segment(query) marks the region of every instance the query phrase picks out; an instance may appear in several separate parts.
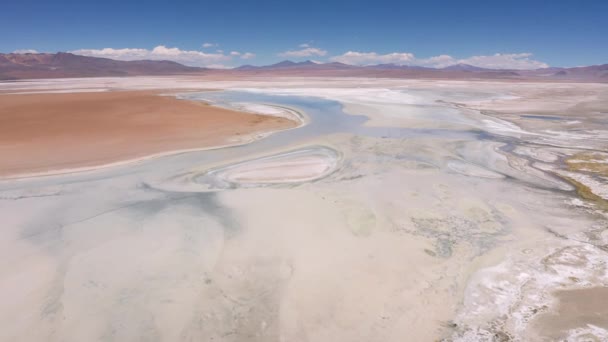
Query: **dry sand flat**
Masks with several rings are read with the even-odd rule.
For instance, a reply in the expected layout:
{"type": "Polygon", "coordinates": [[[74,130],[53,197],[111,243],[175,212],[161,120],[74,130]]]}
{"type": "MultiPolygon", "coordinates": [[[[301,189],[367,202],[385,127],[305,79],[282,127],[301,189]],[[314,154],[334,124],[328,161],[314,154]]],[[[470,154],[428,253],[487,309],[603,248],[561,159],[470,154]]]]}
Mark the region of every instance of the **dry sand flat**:
{"type": "Polygon", "coordinates": [[[531,338],[550,340],[587,340],[592,341],[599,338],[606,340],[608,336],[605,332],[608,328],[608,287],[594,287],[572,290],[560,291],[555,294],[558,300],[555,310],[539,316],[532,326],[536,329],[536,335],[531,338]]]}
{"type": "Polygon", "coordinates": [[[161,96],[155,91],[118,91],[112,92],[0,95],[0,176],[23,173],[40,172],[57,169],[68,169],[105,164],[169,151],[200,148],[248,142],[260,133],[293,127],[297,124],[285,118],[238,112],[206,105],[202,103],[180,100],[170,96],[161,96]]]}

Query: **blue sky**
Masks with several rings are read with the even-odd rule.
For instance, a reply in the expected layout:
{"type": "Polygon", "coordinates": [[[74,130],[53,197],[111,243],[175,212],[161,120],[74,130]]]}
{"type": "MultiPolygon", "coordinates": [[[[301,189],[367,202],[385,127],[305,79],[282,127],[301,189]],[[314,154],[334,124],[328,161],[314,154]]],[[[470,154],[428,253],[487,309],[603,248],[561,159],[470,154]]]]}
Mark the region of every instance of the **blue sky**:
{"type": "Polygon", "coordinates": [[[342,61],[352,64],[367,64],[388,63],[441,66],[462,62],[484,66],[497,66],[527,68],[542,66],[572,66],[608,63],[608,1],[589,0],[569,1],[465,1],[360,1],[356,0],[344,1],[279,1],[271,0],[159,1],[133,2],[109,0],[102,1],[23,0],[4,2],[0,7],[0,52],[32,49],[38,51],[77,51],[82,54],[98,55],[121,59],[147,58],[156,59],[172,59],[191,65],[233,66],[243,64],[267,64],[288,58],[294,60],[342,61]],[[215,44],[203,48],[204,43],[215,44]]]}

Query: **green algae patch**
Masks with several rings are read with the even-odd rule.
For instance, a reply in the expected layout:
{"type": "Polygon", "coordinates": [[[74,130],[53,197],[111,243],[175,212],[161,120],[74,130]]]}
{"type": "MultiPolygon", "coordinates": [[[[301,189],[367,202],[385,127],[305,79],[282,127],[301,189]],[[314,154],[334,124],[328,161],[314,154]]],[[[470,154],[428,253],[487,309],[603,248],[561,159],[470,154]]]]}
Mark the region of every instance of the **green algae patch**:
{"type": "Polygon", "coordinates": [[[608,177],[608,155],[602,153],[594,152],[583,152],[581,153],[577,153],[565,160],[566,165],[570,171],[579,172],[588,172],[597,175],[601,176],[608,177]]]}
{"type": "Polygon", "coordinates": [[[604,210],[608,210],[608,201],[599,196],[592,192],[592,190],[587,186],[571,178],[566,176],[562,176],[562,178],[572,184],[576,189],[577,194],[584,199],[589,201],[595,204],[599,209],[604,210]]]}

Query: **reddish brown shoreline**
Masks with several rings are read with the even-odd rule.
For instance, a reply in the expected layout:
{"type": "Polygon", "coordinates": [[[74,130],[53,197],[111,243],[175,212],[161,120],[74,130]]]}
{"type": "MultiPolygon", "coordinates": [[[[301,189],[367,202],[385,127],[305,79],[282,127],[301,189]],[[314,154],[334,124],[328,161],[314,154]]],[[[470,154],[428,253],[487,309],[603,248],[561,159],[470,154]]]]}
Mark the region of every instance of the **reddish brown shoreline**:
{"type": "Polygon", "coordinates": [[[298,124],[284,118],[245,113],[210,106],[203,103],[176,99],[170,96],[159,96],[158,91],[117,91],[112,92],[44,94],[0,95],[0,176],[45,172],[53,170],[89,167],[144,157],[150,155],[178,150],[209,147],[244,142],[254,134],[294,127],[298,124]]]}

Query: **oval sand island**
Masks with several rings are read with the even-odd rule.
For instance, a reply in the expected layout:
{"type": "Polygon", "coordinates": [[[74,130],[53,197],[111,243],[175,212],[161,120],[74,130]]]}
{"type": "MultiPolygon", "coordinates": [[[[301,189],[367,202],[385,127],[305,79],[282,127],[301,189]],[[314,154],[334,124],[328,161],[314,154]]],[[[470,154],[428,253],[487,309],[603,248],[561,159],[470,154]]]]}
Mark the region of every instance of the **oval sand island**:
{"type": "Polygon", "coordinates": [[[237,163],[209,170],[202,175],[195,178],[195,182],[209,184],[211,188],[221,188],[250,187],[270,185],[307,182],[323,178],[336,170],[340,159],[339,152],[324,146],[313,146],[299,149],[237,163]]]}

